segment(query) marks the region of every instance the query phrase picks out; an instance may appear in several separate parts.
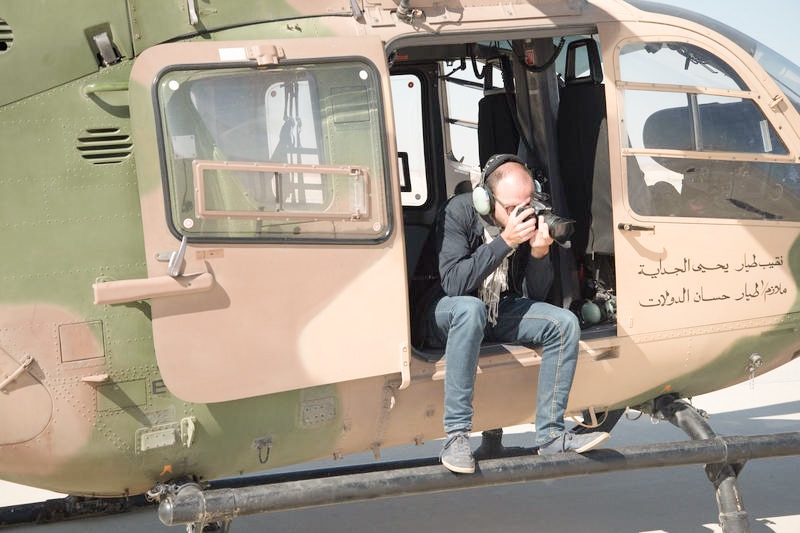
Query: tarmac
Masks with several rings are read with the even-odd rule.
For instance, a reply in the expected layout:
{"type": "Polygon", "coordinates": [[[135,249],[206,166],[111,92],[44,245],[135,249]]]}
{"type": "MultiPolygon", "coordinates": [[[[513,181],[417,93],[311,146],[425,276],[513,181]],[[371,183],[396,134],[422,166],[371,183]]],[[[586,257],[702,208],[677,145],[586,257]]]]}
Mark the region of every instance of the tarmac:
{"type": "MultiPolygon", "coordinates": [[[[384,533],[434,531],[483,532],[501,530],[505,533],[529,532],[658,533],[721,532],[714,490],[701,465],[621,472],[449,492],[393,498],[236,518],[230,532],[259,531],[348,533],[380,531],[384,533]]],[[[692,404],[709,413],[709,424],[720,436],[750,435],[800,431],[800,359],[728,389],[692,398],[692,404]]],[[[739,475],[738,484],[753,533],[787,533],[800,531],[800,456],[750,460],[739,475]]],[[[18,526],[15,530],[45,533],[100,531],[135,532],[176,531],[160,524],[154,507],[121,514],[45,525],[18,526]]],[[[681,431],[669,423],[630,413],[616,425],[605,448],[642,444],[688,440],[681,431]]],[[[0,482],[0,506],[57,498],[63,495],[0,482]]],[[[441,441],[433,441],[417,447],[411,446],[382,450],[382,461],[437,456],[441,441]]],[[[505,430],[504,445],[531,447],[532,426],[517,426],[505,430]]],[[[308,468],[343,466],[374,461],[372,452],[347,457],[341,461],[324,461],[302,466],[308,468]]],[[[480,435],[473,435],[473,449],[479,445],[480,435]]]]}

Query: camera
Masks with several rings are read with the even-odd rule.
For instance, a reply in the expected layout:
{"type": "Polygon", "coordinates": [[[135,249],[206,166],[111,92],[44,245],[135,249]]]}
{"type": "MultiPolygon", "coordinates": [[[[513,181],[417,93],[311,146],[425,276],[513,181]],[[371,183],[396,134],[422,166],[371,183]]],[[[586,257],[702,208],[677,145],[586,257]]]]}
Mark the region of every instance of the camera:
{"type": "Polygon", "coordinates": [[[533,208],[534,212],[531,216],[527,217],[525,221],[542,216],[549,229],[550,236],[558,243],[563,246],[569,246],[568,242],[574,231],[574,220],[561,217],[553,213],[552,207],[538,200],[532,200],[528,206],[523,206],[519,207],[516,213],[518,215],[523,211],[529,208],[533,208]]]}

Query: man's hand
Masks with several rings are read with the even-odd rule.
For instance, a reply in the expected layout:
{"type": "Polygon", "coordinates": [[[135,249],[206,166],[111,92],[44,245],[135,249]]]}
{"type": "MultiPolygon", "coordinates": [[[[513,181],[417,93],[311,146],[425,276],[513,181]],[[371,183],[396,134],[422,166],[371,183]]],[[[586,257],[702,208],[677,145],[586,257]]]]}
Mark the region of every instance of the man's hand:
{"type": "Polygon", "coordinates": [[[547,255],[554,240],[549,233],[549,227],[544,221],[544,216],[538,216],[538,225],[529,241],[531,248],[531,256],[535,258],[540,259],[547,255]]]}
{"type": "MultiPolygon", "coordinates": [[[[499,236],[507,243],[509,247],[516,249],[521,244],[534,238],[537,233],[536,226],[536,219],[532,216],[535,210],[526,204],[522,204],[515,207],[508,217],[507,224],[499,236]]],[[[549,239],[549,232],[547,236],[549,239]]]]}

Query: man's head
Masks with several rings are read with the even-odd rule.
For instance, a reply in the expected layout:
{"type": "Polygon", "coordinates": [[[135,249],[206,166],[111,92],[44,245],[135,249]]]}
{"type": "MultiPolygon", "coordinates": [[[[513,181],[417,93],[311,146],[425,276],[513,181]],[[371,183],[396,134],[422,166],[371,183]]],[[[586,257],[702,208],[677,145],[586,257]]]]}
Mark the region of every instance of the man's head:
{"type": "Polygon", "coordinates": [[[511,161],[503,164],[492,173],[487,181],[486,186],[490,188],[495,199],[493,216],[499,227],[505,227],[509,217],[518,206],[527,205],[531,202],[534,192],[534,183],[526,167],[519,163],[511,161]]]}
{"type": "Polygon", "coordinates": [[[497,224],[502,227],[506,225],[509,216],[517,206],[530,203],[534,193],[534,184],[531,175],[521,159],[511,154],[500,154],[490,157],[484,168],[484,179],[483,190],[476,189],[473,199],[479,213],[492,215],[497,224]]]}

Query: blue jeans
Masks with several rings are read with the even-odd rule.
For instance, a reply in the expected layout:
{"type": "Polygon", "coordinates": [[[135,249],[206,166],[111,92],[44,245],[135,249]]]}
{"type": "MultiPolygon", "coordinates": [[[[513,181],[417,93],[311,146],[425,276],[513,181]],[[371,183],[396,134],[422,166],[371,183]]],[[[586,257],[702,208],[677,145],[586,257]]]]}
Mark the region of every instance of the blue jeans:
{"type": "Polygon", "coordinates": [[[577,363],[580,328],[577,317],[571,311],[543,302],[537,302],[523,297],[507,297],[500,300],[496,327],[487,323],[487,306],[478,298],[471,296],[446,296],[437,302],[431,318],[429,342],[436,346],[444,346],[446,366],[445,378],[444,427],[446,432],[471,431],[473,410],[472,403],[481,340],[512,343],[532,343],[542,346],[542,360],[539,373],[535,423],[536,431],[536,445],[546,444],[564,433],[564,414],[577,363]]]}

